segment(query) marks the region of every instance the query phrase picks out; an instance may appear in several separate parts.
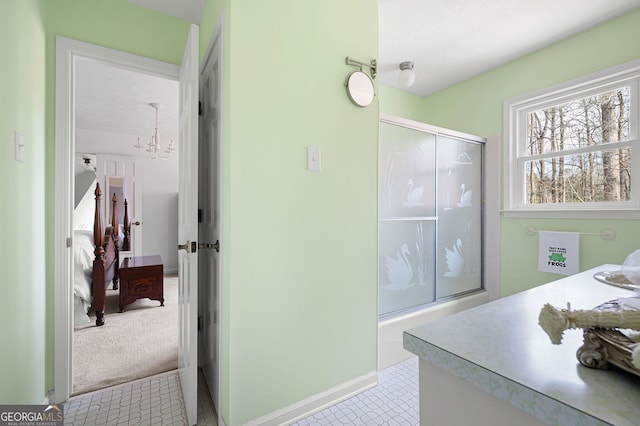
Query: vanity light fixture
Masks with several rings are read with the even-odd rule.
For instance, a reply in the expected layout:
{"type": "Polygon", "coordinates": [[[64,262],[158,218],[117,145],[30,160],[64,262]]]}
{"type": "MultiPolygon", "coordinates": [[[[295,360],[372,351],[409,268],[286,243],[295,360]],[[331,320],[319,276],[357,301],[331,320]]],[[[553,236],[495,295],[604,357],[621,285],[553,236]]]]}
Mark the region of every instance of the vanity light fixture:
{"type": "Polygon", "coordinates": [[[400,63],[399,67],[400,71],[398,79],[399,82],[402,87],[410,87],[414,83],[415,79],[415,73],[413,70],[415,64],[411,61],[405,61],[400,63]]]}

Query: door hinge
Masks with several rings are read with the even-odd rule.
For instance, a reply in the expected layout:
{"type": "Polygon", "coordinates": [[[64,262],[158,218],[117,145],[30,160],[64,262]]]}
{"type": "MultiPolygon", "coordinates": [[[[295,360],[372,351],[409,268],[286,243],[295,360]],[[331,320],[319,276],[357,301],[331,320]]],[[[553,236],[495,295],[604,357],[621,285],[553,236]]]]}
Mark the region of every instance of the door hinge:
{"type": "Polygon", "coordinates": [[[66,240],[66,247],[68,248],[72,247],[72,241],[71,237],[67,237],[66,240]]]}
{"type": "Polygon", "coordinates": [[[198,223],[202,223],[202,209],[198,209],[198,223]]]}
{"type": "Polygon", "coordinates": [[[198,318],[198,322],[197,327],[199,332],[201,332],[203,329],[203,319],[202,315],[199,315],[198,318]]]}
{"type": "Polygon", "coordinates": [[[198,102],[199,108],[198,106],[199,111],[198,112],[199,116],[202,116],[203,114],[203,105],[201,101],[198,102]]]}

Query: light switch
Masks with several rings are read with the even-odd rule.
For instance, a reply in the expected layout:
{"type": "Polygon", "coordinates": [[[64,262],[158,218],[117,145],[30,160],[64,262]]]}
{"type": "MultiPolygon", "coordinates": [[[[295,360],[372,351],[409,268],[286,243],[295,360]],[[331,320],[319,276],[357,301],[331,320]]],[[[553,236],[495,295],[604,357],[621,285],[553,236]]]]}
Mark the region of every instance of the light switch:
{"type": "Polygon", "coordinates": [[[23,136],[20,132],[16,131],[14,133],[15,159],[15,160],[19,162],[24,162],[24,147],[23,136]]]}
{"type": "Polygon", "coordinates": [[[307,166],[308,170],[313,171],[321,171],[321,152],[320,147],[307,147],[307,166]]]}

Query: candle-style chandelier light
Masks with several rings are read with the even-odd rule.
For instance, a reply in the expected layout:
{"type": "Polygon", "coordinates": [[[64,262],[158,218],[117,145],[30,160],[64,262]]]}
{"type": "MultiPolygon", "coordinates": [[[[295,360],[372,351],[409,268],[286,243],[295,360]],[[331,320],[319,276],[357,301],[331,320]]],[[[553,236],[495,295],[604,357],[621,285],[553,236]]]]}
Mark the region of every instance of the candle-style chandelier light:
{"type": "Polygon", "coordinates": [[[161,106],[161,104],[155,103],[149,103],[150,106],[155,109],[155,125],[154,132],[146,146],[140,144],[140,137],[137,138],[137,144],[133,146],[139,151],[144,148],[149,154],[152,159],[168,159],[173,151],[175,150],[173,138],[171,139],[166,149],[162,151],[158,128],[158,110],[161,106]]]}

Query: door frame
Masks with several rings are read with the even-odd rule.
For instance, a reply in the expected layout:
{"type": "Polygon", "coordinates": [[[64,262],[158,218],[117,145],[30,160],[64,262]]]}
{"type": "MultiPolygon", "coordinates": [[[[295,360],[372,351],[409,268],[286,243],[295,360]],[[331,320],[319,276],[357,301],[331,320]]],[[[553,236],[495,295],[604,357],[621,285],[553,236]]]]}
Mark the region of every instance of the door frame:
{"type": "MultiPolygon", "coordinates": [[[[198,92],[202,102],[203,84],[203,76],[207,72],[209,63],[213,60],[217,60],[219,65],[216,81],[220,89],[220,107],[216,109],[218,128],[218,156],[214,169],[216,176],[217,187],[215,191],[219,213],[219,240],[221,249],[217,254],[219,268],[215,271],[217,287],[217,314],[218,330],[216,342],[218,378],[216,392],[216,398],[213,402],[217,413],[218,424],[224,425],[221,407],[222,395],[221,397],[222,383],[221,377],[224,355],[222,348],[224,328],[223,301],[223,275],[225,246],[223,233],[225,220],[224,197],[224,157],[225,153],[224,146],[224,105],[225,101],[224,80],[224,14],[221,14],[216,25],[200,65],[199,75],[200,86],[198,92]]],[[[200,354],[201,339],[198,338],[198,353],[200,354]]],[[[199,130],[200,139],[203,130],[199,130]]]]}
{"type": "Polygon", "coordinates": [[[56,39],[55,125],[55,183],[56,193],[54,209],[54,370],[54,403],[61,403],[69,399],[72,391],[73,295],[72,287],[74,268],[72,246],[73,225],[74,163],[75,141],[74,124],[75,58],[80,57],[104,62],[129,70],[178,81],[180,67],[176,65],[59,36],[56,39]]]}

